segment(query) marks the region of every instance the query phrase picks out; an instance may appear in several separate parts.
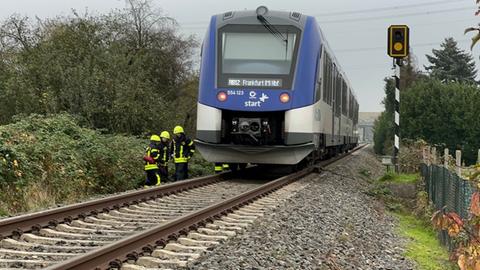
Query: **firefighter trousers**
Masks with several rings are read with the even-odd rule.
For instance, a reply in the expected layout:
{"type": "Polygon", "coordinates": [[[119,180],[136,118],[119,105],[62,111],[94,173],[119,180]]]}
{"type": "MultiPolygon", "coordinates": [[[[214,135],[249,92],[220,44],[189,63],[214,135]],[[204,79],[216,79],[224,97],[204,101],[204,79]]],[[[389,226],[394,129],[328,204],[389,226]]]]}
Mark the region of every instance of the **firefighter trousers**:
{"type": "Polygon", "coordinates": [[[152,186],[156,185],[160,185],[160,182],[161,178],[158,169],[154,169],[150,170],[146,170],[146,181],[145,185],[152,186]]]}
{"type": "Polygon", "coordinates": [[[176,181],[183,180],[188,178],[188,163],[186,162],[182,162],[184,163],[175,163],[175,179],[176,181]]]}

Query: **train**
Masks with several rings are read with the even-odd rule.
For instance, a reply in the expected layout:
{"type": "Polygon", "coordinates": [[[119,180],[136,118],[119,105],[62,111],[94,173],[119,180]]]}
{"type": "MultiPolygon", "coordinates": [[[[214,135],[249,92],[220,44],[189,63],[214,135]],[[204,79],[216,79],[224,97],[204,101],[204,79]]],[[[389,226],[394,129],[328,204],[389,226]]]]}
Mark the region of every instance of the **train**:
{"type": "Polygon", "coordinates": [[[208,162],[235,164],[263,164],[294,165],[326,158],[353,149],[358,143],[358,134],[357,129],[359,105],[352,87],[329,46],[319,25],[314,17],[295,12],[277,11],[270,10],[262,5],[255,10],[231,11],[212,16],[201,49],[201,55],[197,109],[196,148],[208,162]]]}

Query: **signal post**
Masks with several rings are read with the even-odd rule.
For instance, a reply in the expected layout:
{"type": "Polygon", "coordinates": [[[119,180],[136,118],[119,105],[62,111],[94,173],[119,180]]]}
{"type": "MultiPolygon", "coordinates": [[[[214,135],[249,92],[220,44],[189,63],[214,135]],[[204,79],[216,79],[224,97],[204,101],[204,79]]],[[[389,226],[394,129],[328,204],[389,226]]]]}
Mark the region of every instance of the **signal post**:
{"type": "Polygon", "coordinates": [[[403,59],[408,56],[409,52],[409,29],[407,25],[392,25],[388,28],[388,32],[387,51],[388,55],[394,59],[395,76],[395,93],[394,110],[395,108],[394,117],[394,143],[392,161],[396,172],[398,173],[399,171],[398,155],[400,146],[400,79],[401,67],[403,63],[403,59]]]}

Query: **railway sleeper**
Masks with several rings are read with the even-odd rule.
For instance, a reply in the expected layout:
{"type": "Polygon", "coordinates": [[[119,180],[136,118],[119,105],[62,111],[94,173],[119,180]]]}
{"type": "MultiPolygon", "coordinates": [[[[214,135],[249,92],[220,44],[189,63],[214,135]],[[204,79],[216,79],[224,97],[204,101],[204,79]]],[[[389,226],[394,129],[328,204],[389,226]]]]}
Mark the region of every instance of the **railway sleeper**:
{"type": "Polygon", "coordinates": [[[10,260],[4,259],[6,260],[1,259],[3,260],[0,260],[0,268],[9,268],[16,269],[21,268],[26,269],[24,268],[31,269],[41,269],[49,266],[55,263],[53,262],[48,262],[40,260],[20,260],[16,259],[10,260]]]}
{"type": "Polygon", "coordinates": [[[35,235],[28,233],[21,235],[21,240],[25,241],[25,242],[41,244],[45,245],[60,246],[92,246],[90,247],[102,246],[111,242],[112,241],[86,240],[71,240],[59,238],[44,237],[35,235]]]}
{"type": "Polygon", "coordinates": [[[166,260],[153,257],[146,256],[144,257],[140,257],[137,261],[136,263],[141,266],[152,268],[169,267],[177,268],[178,267],[186,267],[188,262],[187,260],[171,259],[166,260]]]}
{"type": "Polygon", "coordinates": [[[167,220],[165,219],[159,219],[157,220],[153,218],[152,219],[148,218],[141,218],[125,217],[102,213],[97,215],[97,218],[100,219],[111,221],[115,221],[123,223],[123,222],[130,223],[136,223],[156,225],[159,223],[164,222],[167,220]],[[156,220],[153,222],[151,221],[156,220]]]}
{"type": "Polygon", "coordinates": [[[109,216],[117,217],[122,219],[139,220],[141,221],[146,220],[153,220],[157,221],[162,222],[173,217],[179,216],[177,215],[170,215],[150,213],[140,213],[124,212],[120,210],[115,210],[110,212],[109,211],[109,216]],[[148,219],[144,218],[148,216],[148,219]]]}
{"type": "Polygon", "coordinates": [[[20,241],[12,239],[5,239],[0,242],[0,247],[3,248],[13,250],[19,250],[31,252],[39,252],[48,251],[53,252],[76,253],[83,253],[89,251],[95,247],[73,246],[55,246],[39,244],[32,243],[20,241]]]}
{"type": "Polygon", "coordinates": [[[151,255],[151,257],[154,257],[162,259],[169,259],[173,258],[185,260],[192,259],[198,259],[204,251],[198,252],[179,252],[162,249],[156,249],[151,255]]]}
{"type": "Polygon", "coordinates": [[[219,230],[211,229],[203,227],[204,228],[199,228],[198,227],[197,232],[202,233],[206,235],[213,236],[224,236],[229,237],[237,235],[235,231],[227,230],[219,230]]]}
{"type": "Polygon", "coordinates": [[[185,245],[177,243],[169,243],[162,248],[165,250],[172,251],[176,251],[176,252],[180,251],[185,252],[204,252],[208,250],[208,248],[203,246],[193,246],[185,245]]]}
{"type": "Polygon", "coordinates": [[[133,221],[120,221],[112,219],[102,219],[95,217],[87,217],[85,220],[93,223],[100,224],[104,225],[117,226],[116,228],[121,228],[123,227],[138,231],[147,228],[157,225],[159,224],[157,223],[133,221]]]}
{"type": "Polygon", "coordinates": [[[1,260],[6,259],[20,258],[23,260],[28,260],[28,258],[34,259],[53,259],[56,261],[61,260],[65,260],[74,256],[77,254],[69,253],[46,252],[23,251],[23,250],[0,249],[1,260]]]}
{"type": "Polygon", "coordinates": [[[220,242],[216,241],[208,241],[196,240],[184,237],[181,237],[177,239],[177,242],[183,245],[188,246],[201,246],[199,247],[205,246],[207,247],[220,244],[220,242]]]}
{"type": "Polygon", "coordinates": [[[212,241],[217,241],[222,242],[228,239],[228,237],[223,235],[208,235],[200,233],[195,232],[191,232],[186,236],[189,238],[191,238],[195,240],[212,241]]]}
{"type": "Polygon", "coordinates": [[[121,238],[121,236],[104,235],[96,234],[90,234],[92,233],[85,234],[73,233],[58,231],[51,229],[42,229],[38,232],[40,236],[56,238],[59,238],[75,240],[75,239],[82,240],[95,240],[95,239],[107,241],[113,241],[117,240],[121,238]]]}
{"type": "Polygon", "coordinates": [[[231,222],[225,221],[221,219],[220,220],[216,220],[212,223],[215,225],[224,226],[228,226],[237,227],[246,228],[248,227],[250,223],[241,222],[231,222]]]}
{"type": "Polygon", "coordinates": [[[132,211],[148,213],[159,213],[161,214],[166,213],[170,213],[181,214],[186,212],[185,210],[179,209],[174,209],[154,208],[150,208],[137,205],[132,205],[128,208],[123,209],[119,209],[119,211],[122,210],[132,211]]]}
{"type": "Polygon", "coordinates": [[[59,224],[55,229],[58,231],[69,233],[89,234],[96,235],[123,235],[127,235],[131,234],[131,231],[110,230],[104,229],[95,229],[80,227],[64,224],[59,224]]]}
{"type": "Polygon", "coordinates": [[[92,229],[99,230],[112,231],[127,232],[131,233],[132,230],[136,229],[136,227],[130,226],[126,226],[121,224],[119,225],[111,225],[99,224],[95,223],[90,219],[86,220],[87,222],[79,220],[74,220],[70,225],[75,226],[81,228],[92,229]]]}
{"type": "Polygon", "coordinates": [[[243,230],[243,228],[236,226],[229,226],[219,225],[211,223],[209,223],[204,226],[209,229],[220,230],[232,230],[238,232],[244,231],[243,230]]]}

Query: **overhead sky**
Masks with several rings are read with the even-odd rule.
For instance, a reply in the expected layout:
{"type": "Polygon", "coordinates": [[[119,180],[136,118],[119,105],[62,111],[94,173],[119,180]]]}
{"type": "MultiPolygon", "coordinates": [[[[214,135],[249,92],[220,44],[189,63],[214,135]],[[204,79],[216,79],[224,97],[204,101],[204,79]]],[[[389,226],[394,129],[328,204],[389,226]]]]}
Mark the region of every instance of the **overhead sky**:
{"type": "MultiPolygon", "coordinates": [[[[384,94],[383,78],[392,75],[392,61],[386,54],[386,30],[390,24],[408,24],[411,30],[411,51],[417,56],[419,67],[429,64],[424,54],[431,54],[432,48],[439,48],[440,43],[447,37],[454,37],[458,42],[461,49],[470,51],[470,36],[463,36],[465,27],[478,25],[480,17],[475,17],[474,13],[476,9],[475,0],[323,0],[319,1],[305,0],[234,0],[152,0],[155,6],[162,9],[165,15],[172,17],[179,23],[179,31],[186,35],[196,35],[199,40],[203,38],[207,24],[211,15],[232,10],[254,9],[262,4],[273,10],[297,11],[317,18],[331,47],[353,86],[359,100],[361,111],[383,111],[382,101],[384,94]]],[[[0,15],[1,21],[14,13],[35,17],[44,18],[71,14],[71,9],[82,11],[86,9],[91,13],[105,13],[114,8],[123,8],[126,0],[1,0],[0,15]]],[[[472,51],[478,65],[480,45],[472,51]]]]}

